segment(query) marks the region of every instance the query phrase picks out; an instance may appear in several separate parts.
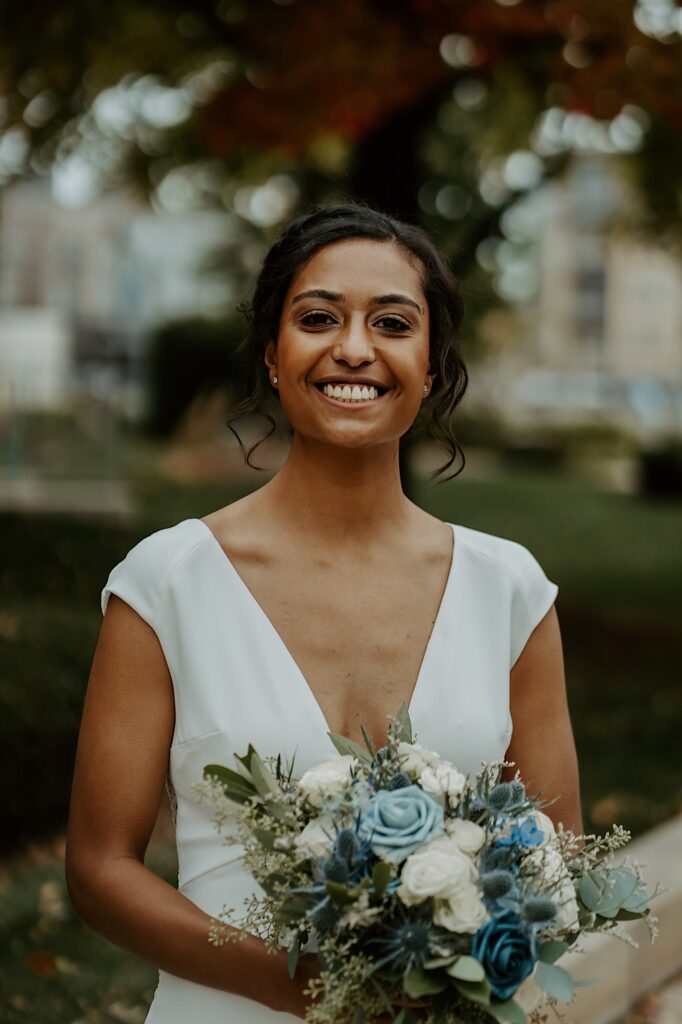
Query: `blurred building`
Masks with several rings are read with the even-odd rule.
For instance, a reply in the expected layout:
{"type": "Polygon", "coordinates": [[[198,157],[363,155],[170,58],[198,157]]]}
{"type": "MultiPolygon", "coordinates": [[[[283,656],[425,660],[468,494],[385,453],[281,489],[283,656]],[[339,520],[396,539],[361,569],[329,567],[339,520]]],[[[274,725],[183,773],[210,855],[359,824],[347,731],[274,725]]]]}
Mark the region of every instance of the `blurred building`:
{"type": "Polygon", "coordinates": [[[548,423],[607,423],[623,427],[644,441],[669,433],[682,433],[682,261],[672,253],[625,232],[619,224],[632,199],[611,158],[592,156],[576,159],[565,177],[542,188],[529,202],[536,205],[537,232],[523,247],[526,271],[538,279],[533,296],[512,304],[510,315],[492,319],[493,354],[472,378],[474,401],[501,409],[508,422],[524,427],[548,423]]]}
{"type": "Polygon", "coordinates": [[[139,397],[138,364],[149,329],[166,320],[199,312],[210,313],[225,306],[225,289],[216,278],[202,274],[202,261],[224,241],[231,224],[229,216],[206,211],[170,215],[154,212],[126,192],[109,192],[83,207],[66,208],[54,200],[48,180],[41,179],[16,183],[0,194],[0,401],[11,399],[23,408],[60,408],[73,387],[135,404],[139,397]]]}

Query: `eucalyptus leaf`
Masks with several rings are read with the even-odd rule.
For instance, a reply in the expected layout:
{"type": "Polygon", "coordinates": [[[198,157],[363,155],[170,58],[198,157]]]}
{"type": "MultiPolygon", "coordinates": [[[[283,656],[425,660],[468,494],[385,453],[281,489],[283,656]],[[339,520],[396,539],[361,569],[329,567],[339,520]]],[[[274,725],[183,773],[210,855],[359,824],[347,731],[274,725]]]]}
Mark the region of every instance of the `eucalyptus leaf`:
{"type": "Polygon", "coordinates": [[[522,1008],[512,998],[503,1002],[495,1003],[491,1003],[487,1008],[487,1012],[493,1017],[504,1024],[527,1024],[527,1018],[522,1008]]]}
{"type": "Polygon", "coordinates": [[[537,964],[534,978],[537,984],[544,992],[562,1002],[571,1002],[574,990],[574,984],[572,976],[564,969],[554,964],[545,963],[541,961],[537,964]]]}
{"type": "Polygon", "coordinates": [[[472,982],[482,982],[485,978],[485,972],[482,964],[476,958],[466,955],[461,955],[447,969],[447,973],[452,977],[463,981],[472,982]]]}
{"type": "Polygon", "coordinates": [[[366,764],[370,764],[371,758],[368,751],[354,741],[342,736],[329,732],[328,735],[331,741],[337,750],[341,755],[351,755],[366,764]]]}
{"type": "Polygon", "coordinates": [[[469,982],[453,979],[453,983],[459,992],[468,999],[479,1004],[489,1007],[491,992],[490,985],[487,979],[482,982],[477,983],[469,982]]]}
{"type": "Polygon", "coordinates": [[[420,967],[415,967],[406,973],[403,980],[403,987],[406,994],[410,997],[416,999],[443,991],[448,985],[447,980],[440,976],[429,972],[420,967]]]}
{"type": "Polygon", "coordinates": [[[540,961],[547,963],[552,964],[562,956],[569,948],[567,943],[559,940],[549,940],[543,944],[540,950],[539,957],[540,961]]]}
{"type": "Polygon", "coordinates": [[[351,1024],[364,1024],[365,1016],[364,1009],[358,1008],[355,1012],[352,1018],[351,1024]]]}

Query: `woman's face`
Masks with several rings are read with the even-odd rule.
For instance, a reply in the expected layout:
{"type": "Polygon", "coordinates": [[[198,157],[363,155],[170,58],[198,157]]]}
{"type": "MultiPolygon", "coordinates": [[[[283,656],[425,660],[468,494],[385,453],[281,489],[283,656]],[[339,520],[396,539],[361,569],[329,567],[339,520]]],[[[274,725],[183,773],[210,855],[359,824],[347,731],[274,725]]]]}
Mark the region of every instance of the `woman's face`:
{"type": "Polygon", "coordinates": [[[265,359],[271,380],[276,375],[282,408],[295,433],[324,442],[351,447],[371,446],[398,440],[411,426],[435,374],[429,374],[429,312],[417,268],[396,244],[368,239],[350,239],[334,243],[317,252],[294,276],[283,303],[277,345],[267,344],[265,359]],[[348,401],[349,391],[335,398],[330,390],[333,386],[378,387],[378,396],[348,401]],[[326,381],[328,394],[321,390],[326,381]]]}

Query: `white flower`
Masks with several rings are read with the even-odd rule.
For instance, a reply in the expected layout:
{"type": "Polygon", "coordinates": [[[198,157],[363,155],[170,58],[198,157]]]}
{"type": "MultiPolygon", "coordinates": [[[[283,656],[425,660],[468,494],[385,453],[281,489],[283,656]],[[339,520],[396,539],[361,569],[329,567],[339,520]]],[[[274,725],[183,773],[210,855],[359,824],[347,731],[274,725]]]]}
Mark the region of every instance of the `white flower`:
{"type": "Polygon", "coordinates": [[[398,754],[402,770],[406,773],[416,777],[420,775],[427,766],[436,763],[440,760],[439,756],[433,751],[429,750],[416,742],[412,743],[400,742],[398,745],[398,754]]]}
{"type": "Polygon", "coordinates": [[[554,925],[561,930],[576,930],[578,926],[578,918],[579,910],[573,882],[560,852],[552,846],[548,844],[534,850],[523,859],[524,866],[531,865],[540,870],[531,883],[536,890],[548,896],[558,904],[558,914],[554,925]]]}
{"type": "Polygon", "coordinates": [[[473,821],[459,818],[450,818],[446,820],[445,827],[448,836],[455,841],[460,849],[466,854],[473,855],[481,849],[485,841],[486,834],[484,829],[473,821]]]}
{"type": "Polygon", "coordinates": [[[299,782],[300,789],[312,805],[319,808],[323,806],[325,798],[328,794],[337,795],[345,790],[351,781],[351,768],[357,762],[352,755],[344,755],[321,763],[314,768],[304,773],[299,782]]]}
{"type": "Polygon", "coordinates": [[[330,818],[327,822],[321,818],[311,820],[295,838],[295,846],[300,853],[307,857],[321,858],[325,857],[330,853],[333,843],[332,822],[330,818]]]}
{"type": "Polygon", "coordinates": [[[447,899],[459,889],[472,885],[474,871],[470,859],[462,853],[458,846],[447,839],[439,838],[408,857],[403,868],[398,895],[407,906],[418,904],[431,896],[447,899]]]}
{"type": "Polygon", "coordinates": [[[440,797],[447,795],[452,803],[457,803],[463,792],[466,782],[466,777],[451,764],[447,762],[442,761],[439,763],[427,766],[419,776],[419,785],[426,791],[440,797]]]}
{"type": "Polygon", "coordinates": [[[475,933],[481,925],[485,923],[489,916],[477,887],[470,884],[454,891],[446,902],[437,902],[434,912],[434,919],[435,923],[453,932],[462,933],[475,933]]]}

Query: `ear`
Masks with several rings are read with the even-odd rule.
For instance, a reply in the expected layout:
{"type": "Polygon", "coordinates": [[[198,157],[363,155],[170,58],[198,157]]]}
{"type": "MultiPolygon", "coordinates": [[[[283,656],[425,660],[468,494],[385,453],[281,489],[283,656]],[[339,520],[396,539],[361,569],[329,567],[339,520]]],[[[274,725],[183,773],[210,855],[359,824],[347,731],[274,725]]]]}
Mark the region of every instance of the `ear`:
{"type": "Polygon", "coordinates": [[[264,360],[268,371],[277,371],[276,348],[274,344],[271,340],[267,342],[264,354],[264,360]]]}

